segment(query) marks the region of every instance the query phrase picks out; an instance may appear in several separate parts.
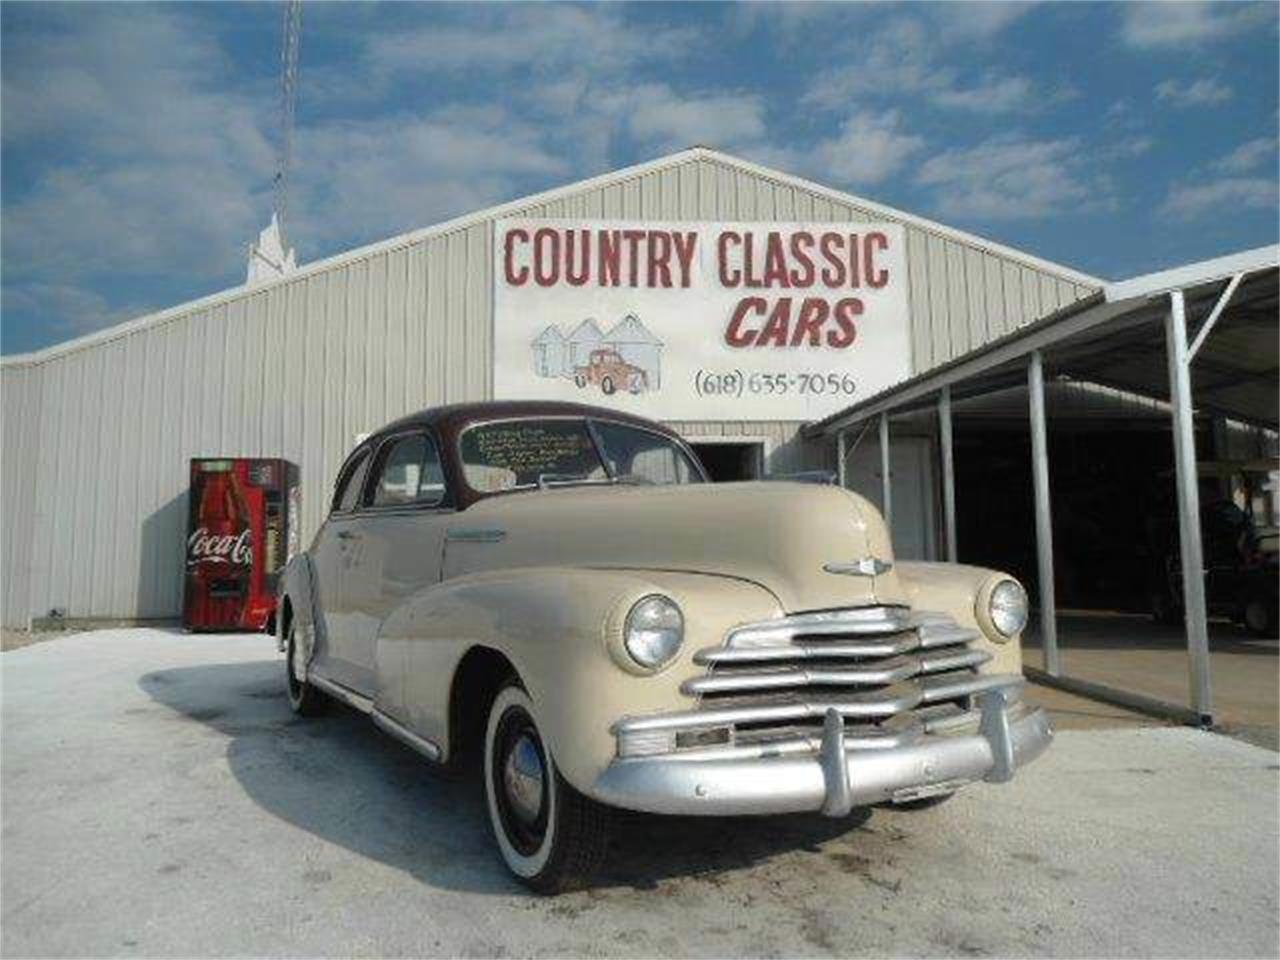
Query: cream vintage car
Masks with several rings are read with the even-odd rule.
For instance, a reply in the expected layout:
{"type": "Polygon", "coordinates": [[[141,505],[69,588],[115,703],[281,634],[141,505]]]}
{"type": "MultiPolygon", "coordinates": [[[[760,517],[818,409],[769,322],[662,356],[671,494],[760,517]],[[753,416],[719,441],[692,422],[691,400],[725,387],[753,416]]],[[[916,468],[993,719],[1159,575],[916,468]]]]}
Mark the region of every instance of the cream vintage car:
{"type": "Polygon", "coordinates": [[[329,697],[347,703],[434,762],[458,769],[471,756],[482,762],[487,809],[498,848],[510,871],[535,890],[552,892],[583,882],[605,855],[610,808],[683,815],[773,814],[810,810],[841,818],[860,805],[933,803],[972,781],[1004,782],[1045,748],[1053,734],[1044,712],[1023,702],[1019,636],[1028,615],[1024,589],[1004,573],[951,564],[894,562],[886,524],[868,500],[834,485],[772,481],[712,485],[688,445],[661,425],[616,412],[573,404],[499,402],[437,408],[397,421],[360,443],[340,472],[330,514],[307,551],[292,560],[282,580],[279,644],[287,659],[288,696],[295,712],[311,714],[329,697]]]}

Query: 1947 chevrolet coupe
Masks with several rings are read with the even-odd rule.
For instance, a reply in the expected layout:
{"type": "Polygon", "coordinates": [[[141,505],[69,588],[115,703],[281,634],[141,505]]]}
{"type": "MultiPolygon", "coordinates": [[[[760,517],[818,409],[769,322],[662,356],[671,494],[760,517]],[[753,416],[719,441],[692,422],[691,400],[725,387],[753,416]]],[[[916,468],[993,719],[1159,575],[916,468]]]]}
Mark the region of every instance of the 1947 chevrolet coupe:
{"type": "Polygon", "coordinates": [[[938,801],[972,781],[1004,782],[1045,748],[1053,735],[1044,712],[1023,702],[1019,638],[1028,614],[1024,589],[1005,574],[952,564],[894,562],[886,524],[868,501],[840,487],[773,481],[712,485],[688,445],[659,423],[577,404],[496,402],[432,409],[394,422],[358,445],[341,470],[329,514],[309,550],[293,559],[283,576],[278,641],[287,658],[288,697],[295,712],[309,715],[331,697],[369,714],[376,724],[435,762],[456,769],[479,753],[489,817],[498,848],[510,871],[535,890],[553,892],[583,882],[604,857],[610,807],[665,814],[726,815],[818,811],[836,818],[877,802],[913,806],[938,801]]]}

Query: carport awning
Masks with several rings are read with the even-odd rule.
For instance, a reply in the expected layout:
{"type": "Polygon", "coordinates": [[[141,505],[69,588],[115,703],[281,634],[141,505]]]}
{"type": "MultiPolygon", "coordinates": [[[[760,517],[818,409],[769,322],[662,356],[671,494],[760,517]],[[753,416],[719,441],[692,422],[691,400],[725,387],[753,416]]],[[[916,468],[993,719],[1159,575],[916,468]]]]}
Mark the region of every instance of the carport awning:
{"type": "Polygon", "coordinates": [[[1181,289],[1185,297],[1188,341],[1194,343],[1222,296],[1232,287],[1224,309],[1200,344],[1191,365],[1192,391],[1196,408],[1274,430],[1280,425],[1280,246],[1271,246],[1110,284],[1103,291],[1033,323],[977,351],[864,400],[806,428],[809,435],[831,435],[886,412],[898,413],[935,403],[938,392],[947,386],[956,400],[1026,382],[1026,361],[1033,351],[1042,351],[1046,374],[1100,384],[1161,400],[1170,398],[1164,323],[1170,309],[1170,293],[1181,289]]]}

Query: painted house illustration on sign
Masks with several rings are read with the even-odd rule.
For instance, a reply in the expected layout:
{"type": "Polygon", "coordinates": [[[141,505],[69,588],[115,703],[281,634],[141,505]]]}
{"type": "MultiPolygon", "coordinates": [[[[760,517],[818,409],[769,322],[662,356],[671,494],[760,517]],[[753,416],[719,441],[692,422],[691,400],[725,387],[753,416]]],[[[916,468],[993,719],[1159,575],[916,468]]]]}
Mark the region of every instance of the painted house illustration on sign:
{"type": "Polygon", "coordinates": [[[557,325],[550,325],[531,341],[533,371],[539,377],[573,379],[583,369],[592,366],[592,353],[604,350],[613,351],[626,363],[644,372],[646,390],[659,390],[661,383],[661,355],[664,344],[633,314],[628,314],[606,333],[602,333],[595,319],[588,318],[579,323],[567,337],[557,325]]]}

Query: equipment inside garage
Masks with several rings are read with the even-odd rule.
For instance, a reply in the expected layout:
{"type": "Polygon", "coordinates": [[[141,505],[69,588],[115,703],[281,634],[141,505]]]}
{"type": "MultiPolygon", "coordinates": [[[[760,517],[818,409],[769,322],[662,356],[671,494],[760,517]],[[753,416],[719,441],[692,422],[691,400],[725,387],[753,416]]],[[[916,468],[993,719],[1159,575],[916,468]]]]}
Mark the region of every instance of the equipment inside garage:
{"type": "MultiPolygon", "coordinates": [[[[1048,456],[1051,463],[1056,597],[1061,608],[1159,614],[1169,558],[1178,552],[1176,489],[1167,405],[1076,383],[1048,384],[1048,456]]],[[[957,537],[965,562],[1007,568],[1034,589],[1038,581],[1031,451],[1025,389],[995,398],[980,398],[957,406],[955,417],[955,469],[957,496],[964,508],[957,511],[957,537]]],[[[1196,425],[1197,448],[1209,459],[1235,449],[1266,446],[1261,435],[1240,425],[1215,427],[1206,419],[1196,425]]],[[[1217,527],[1211,519],[1233,501],[1230,478],[1201,477],[1200,496],[1207,551],[1217,527]]],[[[1254,522],[1265,528],[1273,522],[1265,497],[1247,504],[1237,488],[1238,508],[1262,507],[1254,522]]],[[[1234,545],[1214,543],[1220,554],[1234,545]]]]}
{"type": "Polygon", "coordinates": [[[868,434],[880,462],[871,494],[891,517],[896,539],[903,517],[898,509],[897,445],[925,437],[936,449],[939,557],[1009,569],[1032,586],[1040,617],[1028,640],[1042,649],[1045,680],[1202,725],[1247,716],[1274,718],[1277,693],[1271,664],[1256,655],[1276,656],[1276,494],[1280,484],[1278,366],[1277,248],[1267,247],[1108,285],[1102,291],[952,363],[877,394],[807,429],[807,436],[834,435],[844,480],[857,477],[847,461],[868,434]],[[1215,710],[1210,665],[1233,679],[1215,710]],[[1262,638],[1251,640],[1234,619],[1262,638]],[[1167,623],[1153,630],[1151,614],[1167,623]]]}

